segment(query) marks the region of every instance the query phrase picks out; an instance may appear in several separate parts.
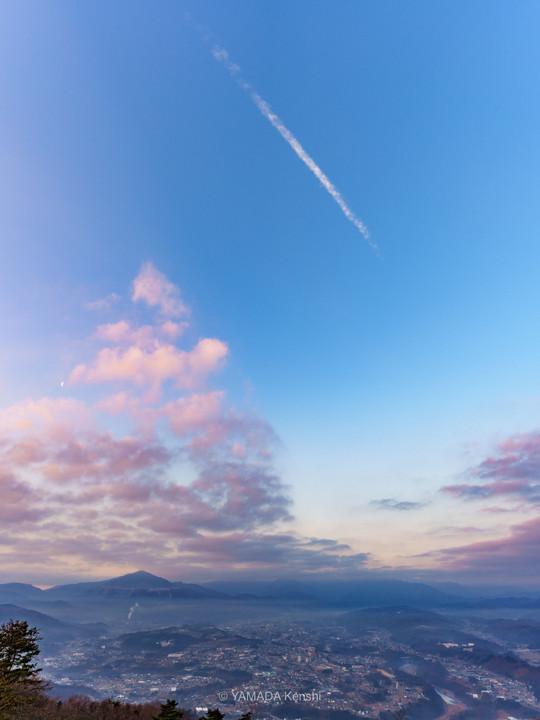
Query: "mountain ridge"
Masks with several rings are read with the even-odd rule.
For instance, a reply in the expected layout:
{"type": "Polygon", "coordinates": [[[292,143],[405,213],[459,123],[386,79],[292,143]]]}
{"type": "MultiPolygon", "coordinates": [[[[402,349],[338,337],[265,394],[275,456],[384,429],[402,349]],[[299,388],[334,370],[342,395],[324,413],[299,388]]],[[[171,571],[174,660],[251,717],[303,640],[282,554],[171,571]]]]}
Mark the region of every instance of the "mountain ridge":
{"type": "Polygon", "coordinates": [[[478,595],[467,592],[457,594],[458,587],[452,586],[450,593],[422,582],[385,578],[381,579],[365,578],[353,580],[331,579],[306,579],[298,580],[283,578],[268,581],[254,580],[217,580],[200,584],[171,581],[143,570],[103,580],[61,584],[43,590],[29,583],[0,583],[0,603],[8,603],[40,610],[60,611],[62,606],[91,605],[102,602],[143,602],[172,603],[186,601],[204,601],[270,604],[313,607],[341,608],[411,604],[421,607],[444,607],[450,609],[472,609],[510,607],[535,609],[540,607],[540,600],[525,593],[521,596],[486,597],[481,594],[481,588],[477,588],[478,595]]]}

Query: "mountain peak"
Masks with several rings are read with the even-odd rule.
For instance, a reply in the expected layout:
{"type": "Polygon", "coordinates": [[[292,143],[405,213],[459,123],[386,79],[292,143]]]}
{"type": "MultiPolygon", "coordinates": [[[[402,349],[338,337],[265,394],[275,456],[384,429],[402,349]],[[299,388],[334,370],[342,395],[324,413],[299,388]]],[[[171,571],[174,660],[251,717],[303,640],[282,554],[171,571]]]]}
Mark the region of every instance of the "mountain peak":
{"type": "Polygon", "coordinates": [[[165,579],[142,570],[138,571],[104,581],[101,584],[102,586],[127,588],[131,589],[140,588],[161,588],[168,587],[172,584],[165,579]]]}

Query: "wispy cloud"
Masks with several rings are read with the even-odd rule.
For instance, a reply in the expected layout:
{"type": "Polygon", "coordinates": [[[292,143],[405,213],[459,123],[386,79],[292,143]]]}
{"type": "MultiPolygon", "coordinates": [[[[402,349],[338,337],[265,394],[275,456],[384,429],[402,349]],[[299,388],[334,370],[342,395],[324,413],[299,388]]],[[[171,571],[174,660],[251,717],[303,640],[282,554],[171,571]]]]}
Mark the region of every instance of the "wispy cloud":
{"type": "Polygon", "coordinates": [[[213,57],[222,64],[241,88],[248,92],[251,98],[263,116],[270,122],[292,149],[299,158],[317,178],[325,189],[336,202],[345,216],[357,229],[374,250],[378,250],[377,246],[370,238],[369,233],[364,223],[356,215],[348,205],[339,191],[313,159],[306,151],[293,134],[285,125],[278,115],[273,112],[270,106],[240,74],[241,68],[231,60],[227,50],[216,45],[212,51],[213,57]]]}
{"type": "Polygon", "coordinates": [[[162,315],[168,318],[177,317],[188,317],[190,312],[182,300],[179,288],[175,285],[149,261],[143,264],[140,272],[133,282],[132,302],[142,301],[146,302],[149,306],[158,308],[162,315]]]}
{"type": "Polygon", "coordinates": [[[120,296],[113,292],[110,292],[106,297],[93,301],[89,301],[85,303],[85,307],[89,310],[98,311],[102,311],[109,310],[115,302],[116,303],[120,298],[120,296]]]}
{"type": "Polygon", "coordinates": [[[408,511],[419,509],[424,507],[427,503],[423,502],[399,501],[393,498],[384,498],[386,499],[374,500],[369,503],[374,507],[381,510],[408,511]]]}
{"type": "Polygon", "coordinates": [[[474,481],[442,487],[442,492],[464,500],[476,500],[501,498],[522,500],[531,505],[540,505],[540,430],[529,433],[513,436],[498,445],[495,454],[488,457],[479,464],[468,471],[468,476],[474,481]]]}

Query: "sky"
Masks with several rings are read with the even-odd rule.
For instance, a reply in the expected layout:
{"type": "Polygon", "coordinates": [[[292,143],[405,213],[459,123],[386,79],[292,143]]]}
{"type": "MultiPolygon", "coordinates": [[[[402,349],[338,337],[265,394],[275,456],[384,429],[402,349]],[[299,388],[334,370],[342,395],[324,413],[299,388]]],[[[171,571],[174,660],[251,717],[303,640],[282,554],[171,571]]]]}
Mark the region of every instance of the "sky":
{"type": "Polygon", "coordinates": [[[446,2],[261,0],[76,3],[0,2],[1,168],[0,359],[0,580],[43,584],[112,576],[142,569],[176,580],[204,581],[221,577],[397,577],[427,581],[535,584],[540,546],[539,186],[540,176],[540,5],[532,0],[446,2]]]}

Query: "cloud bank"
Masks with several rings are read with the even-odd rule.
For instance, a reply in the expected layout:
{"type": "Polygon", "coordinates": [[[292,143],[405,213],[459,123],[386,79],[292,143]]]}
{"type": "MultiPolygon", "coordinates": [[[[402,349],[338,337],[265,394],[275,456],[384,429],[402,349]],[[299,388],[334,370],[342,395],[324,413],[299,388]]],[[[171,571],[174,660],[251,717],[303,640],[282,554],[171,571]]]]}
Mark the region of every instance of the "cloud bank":
{"type": "Polygon", "coordinates": [[[351,571],[365,563],[367,555],[353,553],[347,545],[304,538],[292,530],[292,505],[288,490],[275,468],[280,442],[266,419],[239,411],[228,404],[226,391],[211,385],[229,356],[228,344],[214,337],[188,342],[190,312],[176,286],[150,263],[145,263],[133,283],[132,302],[156,313],[153,322],[141,325],[120,317],[98,326],[91,340],[93,352],[73,368],[66,386],[71,396],[26,399],[0,410],[0,490],[3,500],[0,506],[0,563],[5,577],[27,579],[80,575],[104,576],[141,567],[173,577],[215,576],[231,572],[318,572],[326,569],[351,571]]]}

